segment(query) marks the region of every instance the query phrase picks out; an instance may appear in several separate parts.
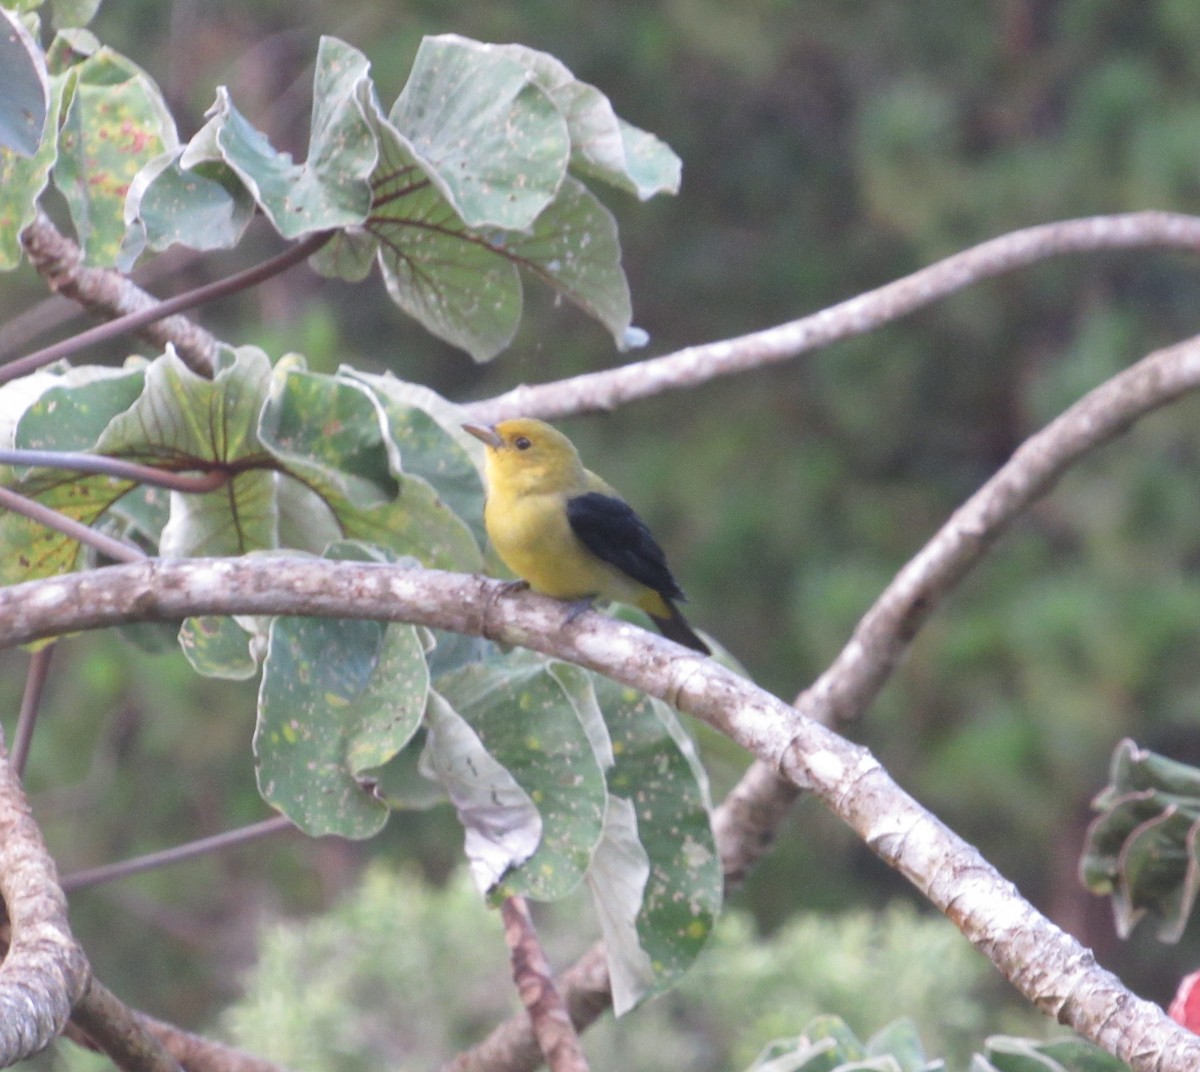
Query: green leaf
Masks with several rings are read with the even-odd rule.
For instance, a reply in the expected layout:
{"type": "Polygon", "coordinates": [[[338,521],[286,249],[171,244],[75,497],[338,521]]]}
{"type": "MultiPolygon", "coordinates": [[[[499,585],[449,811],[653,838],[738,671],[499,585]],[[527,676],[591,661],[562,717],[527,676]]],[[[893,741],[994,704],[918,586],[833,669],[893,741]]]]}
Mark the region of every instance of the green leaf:
{"type": "Polygon", "coordinates": [[[993,1036],[986,1041],[986,1056],[988,1067],[996,1072],[1128,1072],[1128,1065],[1086,1040],[1072,1037],[1047,1041],[999,1036],[993,1036]]]}
{"type": "Polygon", "coordinates": [[[119,369],[87,366],[71,369],[64,374],[40,373],[27,379],[31,385],[36,385],[38,396],[18,417],[13,445],[21,449],[70,452],[91,450],[114,419],[134,405],[144,389],[146,369],[145,364],[135,364],[119,369]]]}
{"type": "Polygon", "coordinates": [[[343,538],[346,532],[330,504],[318,493],[301,480],[290,476],[280,476],[276,486],[276,497],[279,525],[279,545],[319,555],[331,544],[343,538]]]}
{"type": "Polygon", "coordinates": [[[275,496],[275,475],[268,468],[271,459],[258,440],[256,425],[267,394],[271,371],[266,354],[254,347],[241,347],[231,352],[211,380],[192,372],[170,347],[147,367],[144,391],[133,406],[110,424],[95,446],[98,451],[178,470],[220,466],[237,470],[223,486],[207,494],[171,493],[170,520],[161,532],[160,554],[169,557],[239,554],[277,546],[278,518],[275,496]]]}
{"type": "Polygon", "coordinates": [[[360,230],[337,230],[329,240],[309,258],[309,265],[323,276],[345,280],[349,282],[360,282],[368,276],[379,252],[379,244],[373,235],[360,230]]]}
{"type": "Polygon", "coordinates": [[[103,46],[76,66],[74,88],[64,114],[58,141],[58,157],[54,172],[55,182],[65,197],[87,263],[113,265],[117,260],[125,230],[124,205],[132,181],[146,163],[178,145],[174,122],[157,86],[135,63],[103,46]]]}
{"type": "Polygon", "coordinates": [[[944,1062],[928,1060],[916,1025],[911,1019],[901,1018],[886,1026],[870,1038],[867,1045],[868,1056],[880,1056],[887,1055],[893,1058],[899,1067],[899,1072],[924,1072],[928,1069],[935,1069],[939,1072],[944,1068],[944,1062]]]}
{"type": "Polygon", "coordinates": [[[10,270],[20,263],[22,255],[20,234],[36,217],[39,199],[48,184],[50,171],[57,159],[58,141],[54,134],[57,130],[67,77],[55,76],[50,78],[50,94],[45,128],[50,134],[42,138],[33,156],[27,157],[10,148],[0,147],[0,270],[10,270]]]}
{"type": "Polygon", "coordinates": [[[199,250],[230,248],[240,240],[255,211],[254,199],[232,169],[222,161],[203,160],[186,170],[179,164],[184,150],[177,150],[151,161],[134,177],[125,205],[126,232],[117,266],[127,271],[146,248],[158,251],[177,243],[199,250]]]}
{"type": "MultiPolygon", "coordinates": [[[[42,373],[6,386],[0,394],[0,420],[12,425],[12,444],[18,448],[69,451],[89,451],[108,423],[131,405],[143,387],[142,369],[73,369],[63,375],[42,373]]],[[[82,551],[77,541],[11,511],[0,511],[0,543],[7,551],[0,559],[0,583],[8,584],[76,569],[82,551]]],[[[101,475],[82,475],[61,470],[30,468],[17,477],[10,468],[6,486],[89,526],[95,522],[133,486],[127,481],[117,481],[101,475]]]]}
{"type": "MultiPolygon", "coordinates": [[[[624,886],[628,872],[618,865],[615,883],[606,875],[589,879],[606,934],[618,939],[609,947],[615,1012],[620,1015],[648,996],[668,988],[691,966],[711,931],[722,901],[723,875],[711,827],[707,780],[692,743],[669,706],[595,674],[592,683],[611,736],[614,762],[608,773],[609,792],[631,804],[637,839],[648,868],[643,891],[632,913],[624,886]],[[614,961],[611,950],[631,951],[623,960],[614,961]]],[[[634,850],[619,843],[611,847],[620,861],[631,860],[634,850]]]]}
{"type": "Polygon", "coordinates": [[[748,1072],[942,1072],[946,1062],[926,1058],[915,1027],[911,1020],[903,1019],[890,1024],[870,1039],[865,1046],[838,1016],[821,1016],[810,1022],[800,1036],[772,1041],[760,1054],[748,1072]]]}
{"type": "Polygon", "coordinates": [[[259,718],[254,737],[258,782],[262,797],[311,835],[332,834],[361,839],[377,833],[385,823],[390,809],[375,794],[366,772],[384,765],[406,745],[417,730],[427,701],[429,681],[421,632],[413,626],[357,620],[278,618],[271,625],[259,699],[259,718]]]}
{"type": "Polygon", "coordinates": [[[250,125],[231,103],[227,90],[220,86],[206,126],[200,130],[179,161],[186,170],[203,160],[221,159],[232,168],[282,236],[292,238],[316,231],[355,225],[364,221],[371,204],[371,190],[367,180],[375,166],[377,153],[368,113],[373,92],[365,57],[357,50],[333,37],[321,38],[315,70],[310,141],[307,163],[296,165],[289,154],[276,151],[262,133],[250,125]]]}
{"type": "Polygon", "coordinates": [[[539,216],[528,235],[517,232],[493,236],[491,246],[552,287],[607,328],[619,349],[626,350],[632,313],[628,286],[620,261],[620,250],[616,223],[611,214],[583,184],[568,176],[564,179],[556,200],[539,216]]]}
{"type": "Polygon", "coordinates": [[[438,678],[437,690],[470,725],[490,755],[505,768],[538,808],[543,826],[541,842],[533,856],[503,879],[496,896],[522,894],[547,901],[565,895],[578,884],[602,835],[607,794],[600,765],[572,696],[542,657],[526,652],[515,652],[503,659],[469,666],[438,678]]]}
{"type": "Polygon", "coordinates": [[[37,43],[15,15],[0,7],[0,147],[24,157],[33,157],[41,141],[49,108],[49,80],[44,57],[37,43]]]}
{"type": "Polygon", "coordinates": [[[563,63],[550,54],[518,44],[476,46],[508,58],[525,68],[552,99],[567,122],[571,144],[571,169],[609,184],[645,200],[660,193],[678,193],[682,164],[677,155],[655,136],[618,118],[606,96],[593,86],[577,79],[563,63]]]}
{"type": "Polygon", "coordinates": [[[409,745],[381,767],[369,772],[375,796],[386,802],[392,810],[425,810],[448,802],[447,794],[437,780],[425,776],[421,768],[428,734],[423,725],[428,722],[430,705],[441,701],[432,690],[428,698],[425,719],[409,745]]]}
{"type": "Polygon", "coordinates": [[[101,6],[102,0],[51,0],[52,18],[52,25],[57,29],[86,26],[93,18],[101,6]]]}
{"type": "Polygon", "coordinates": [[[1125,938],[1147,912],[1157,920],[1160,940],[1178,941],[1192,912],[1200,885],[1200,770],[1141,749],[1127,739],[1119,744],[1112,759],[1109,785],[1093,800],[1093,809],[1100,813],[1089,827],[1080,867],[1083,882],[1096,894],[1111,894],[1117,930],[1125,938]]]}
{"type": "Polygon", "coordinates": [[[537,849],[543,833],[543,823],[536,805],[514,776],[492,756],[472,726],[438,692],[431,692],[425,718],[428,733],[419,772],[442,788],[454,806],[465,832],[464,851],[474,882],[482,893],[491,890],[510,872],[525,863],[537,849]]]}
{"type": "MultiPolygon", "coordinates": [[[[412,473],[383,432],[383,417],[367,387],[348,378],[311,373],[292,367],[278,373],[259,427],[263,443],[284,466],[306,484],[333,514],[345,535],[370,542],[399,555],[409,555],[430,567],[472,570],[481,568],[481,552],[467,524],[450,509],[420,472],[412,473]]],[[[424,464],[427,470],[433,465],[429,455],[436,453],[427,437],[424,464]]],[[[447,454],[453,445],[447,440],[440,450],[447,454]]]]}
{"type": "Polygon", "coordinates": [[[241,625],[237,619],[209,616],[188,618],[178,632],[178,643],[192,668],[204,676],[232,680],[247,680],[258,672],[258,661],[253,654],[252,645],[257,641],[257,634],[241,625]]]}
{"type": "MultiPolygon", "coordinates": [[[[518,268],[523,268],[603,322],[622,347],[631,318],[628,288],[621,266],[615,221],[610,214],[580,182],[564,175],[554,196],[527,231],[469,227],[428,177],[408,140],[387,120],[376,114],[374,121],[380,149],[379,164],[372,181],[376,199],[367,228],[374,241],[385,284],[393,300],[434,334],[470,353],[477,360],[488,360],[511,342],[519,321],[524,293],[518,268]]],[[[348,278],[360,278],[368,247],[360,238],[353,247],[337,242],[314,258],[314,266],[330,275],[346,266],[348,278]]]]}
{"type": "MultiPolygon", "coordinates": [[[[422,169],[407,140],[382,115],[376,114],[373,121],[379,148],[379,162],[371,181],[375,198],[368,227],[376,248],[383,279],[392,300],[433,334],[463,349],[480,361],[493,357],[511,342],[521,315],[522,291],[517,267],[466,226],[422,169]]],[[[328,255],[314,258],[314,267],[327,272],[345,258],[346,248],[340,245],[328,255]]],[[[349,263],[357,269],[366,249],[361,243],[349,263]]]]}
{"type": "Polygon", "coordinates": [[[471,227],[498,227],[517,231],[529,227],[557,193],[570,157],[570,139],[565,121],[548,95],[528,75],[521,65],[485,45],[453,34],[423,39],[406,86],[387,116],[416,155],[422,168],[461,220],[471,227]]]}
{"type": "MultiPolygon", "coordinates": [[[[854,1068],[874,1068],[880,1066],[859,1064],[867,1058],[866,1049],[840,1017],[822,1016],[809,1023],[802,1034],[793,1038],[776,1040],[767,1046],[751,1066],[749,1072],[832,1072],[852,1063],[854,1068]]],[[[896,1072],[894,1065],[888,1072],[896,1072]]]]}
{"type": "Polygon", "coordinates": [[[389,443],[397,453],[396,466],[426,479],[456,515],[466,521],[479,545],[486,545],[487,537],[483,525],[484,488],[475,460],[479,441],[462,430],[464,418],[461,408],[426,387],[398,379],[390,373],[374,375],[344,367],[340,376],[366,386],[379,406],[387,429],[389,443]]]}

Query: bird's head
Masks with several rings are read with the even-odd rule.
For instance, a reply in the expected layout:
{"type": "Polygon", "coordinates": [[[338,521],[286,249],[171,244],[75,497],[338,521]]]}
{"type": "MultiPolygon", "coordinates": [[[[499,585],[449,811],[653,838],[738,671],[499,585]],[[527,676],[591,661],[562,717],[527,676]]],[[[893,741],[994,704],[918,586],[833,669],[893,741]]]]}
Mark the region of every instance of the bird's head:
{"type": "Polygon", "coordinates": [[[487,468],[489,484],[493,487],[501,483],[520,491],[571,491],[584,479],[584,470],[575,447],[567,437],[545,422],[529,418],[518,418],[499,422],[491,426],[464,424],[463,428],[487,446],[487,468]]]}

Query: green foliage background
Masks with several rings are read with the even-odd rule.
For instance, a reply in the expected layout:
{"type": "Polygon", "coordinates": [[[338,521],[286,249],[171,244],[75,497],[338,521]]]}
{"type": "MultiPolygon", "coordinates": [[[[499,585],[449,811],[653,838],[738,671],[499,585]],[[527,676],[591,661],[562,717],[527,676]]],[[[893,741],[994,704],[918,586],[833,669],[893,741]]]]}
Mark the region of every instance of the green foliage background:
{"type": "MultiPolygon", "coordinates": [[[[1200,212],[1200,12],[1190,0],[928,0],[922,4],[704,0],[435,3],[107,0],[94,29],[159,80],[189,137],[223,81],[244,113],[285,149],[305,145],[311,65],[319,33],[334,33],[366,50],[379,85],[399,90],[423,34],[451,31],[548,50],[609,95],[620,115],[666,139],[685,161],[682,194],[642,205],[613,196],[635,311],[656,353],[789,320],[1012,228],[1064,217],[1147,208],[1200,212]]],[[[1081,393],[1150,349],[1193,332],[1200,301],[1198,265],[1183,255],[1136,252],[1059,261],[975,288],[874,335],[765,371],[636,404],[618,413],[563,422],[587,459],[638,506],[669,551],[697,625],[719,637],[765,685],[790,698],[827,664],[888,578],[1023,439],[1081,393]]],[[[1169,949],[1139,931],[1127,946],[1115,943],[1108,906],[1084,893],[1075,872],[1089,797],[1103,784],[1109,752],[1124,735],[1181,759],[1196,759],[1199,402],[1192,398],[1144,422],[1073,474],[1015,529],[929,625],[902,671],[860,726],[850,728],[897,776],[1141,992],[1162,1001],[1197,960],[1194,931],[1169,949]]],[[[252,688],[196,679],[177,653],[150,659],[107,637],[84,637],[60,652],[28,782],[63,870],[145,850],[261,816],[251,769],[252,688]]],[[[198,1023],[229,993],[248,958],[246,904],[268,911],[317,909],[352,880],[364,852],[419,860],[427,875],[442,877],[458,855],[456,826],[439,811],[395,823],[366,849],[326,841],[254,847],[73,898],[74,921],[103,978],[152,1011],[198,1023]]],[[[406,321],[376,285],[336,285],[299,271],[202,313],[204,323],[230,341],[305,352],[312,368],[386,368],[462,399],[622,362],[602,327],[532,291],[516,345],[483,368],[406,321]]],[[[883,905],[907,889],[815,806],[803,804],[781,846],[740,896],[763,928],[777,927],[797,910],[883,905]]],[[[263,229],[241,249],[146,277],[160,291],[221,273],[276,248],[263,229]]],[[[41,282],[23,273],[5,277],[0,316],[5,321],[43,295],[41,282]]],[[[5,655],[0,699],[16,710],[23,657],[5,655]]],[[[717,796],[743,761],[712,741],[717,796]]]]}

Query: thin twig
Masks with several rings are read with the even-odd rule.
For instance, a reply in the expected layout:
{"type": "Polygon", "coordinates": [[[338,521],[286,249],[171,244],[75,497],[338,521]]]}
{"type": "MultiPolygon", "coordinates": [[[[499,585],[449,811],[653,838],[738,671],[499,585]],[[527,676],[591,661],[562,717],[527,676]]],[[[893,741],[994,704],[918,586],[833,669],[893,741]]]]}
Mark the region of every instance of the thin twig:
{"type": "Polygon", "coordinates": [[[156,852],[68,874],[61,881],[62,888],[68,893],[124,878],[150,870],[186,861],[231,847],[296,829],[295,825],[284,816],[276,816],[260,822],[156,852]]]}
{"type": "Polygon", "coordinates": [[[797,320],[743,336],[689,347],[654,359],[540,385],[524,385],[490,399],[464,404],[464,411],[471,419],[487,423],[513,416],[535,416],[549,419],[587,412],[612,410],[624,403],[668,391],[689,388],[712,379],[776,363],[880,327],[972,284],[1063,254],[1148,247],[1200,251],[1200,217],[1161,212],[1142,212],[1054,222],[1008,233],[954,255],[893,282],[797,320]]]}
{"type": "Polygon", "coordinates": [[[0,384],[28,374],[45,365],[85,349],[138,330],[160,319],[254,286],[305,260],[330,240],[334,232],[317,232],[264,262],[230,276],[99,325],[0,367],[0,384]]]}
{"type": "Polygon", "coordinates": [[[16,512],[90,547],[119,562],[129,562],[140,561],[146,557],[145,552],[131,544],[107,535],[36,501],[0,485],[0,507],[16,512]]]}
{"type": "Polygon", "coordinates": [[[505,899],[500,906],[506,942],[510,950],[513,977],[539,1047],[551,1072],[587,1072],[588,1064],[565,1004],[555,985],[549,965],[542,949],[525,898],[514,896],[505,899]]]}
{"type": "Polygon", "coordinates": [[[23,777],[31,745],[45,683],[47,679],[55,645],[50,643],[33,652],[27,671],[26,682],[14,737],[11,758],[12,767],[18,777],[23,777]]]}
{"type": "Polygon", "coordinates": [[[83,453],[17,449],[0,449],[0,465],[51,468],[77,472],[107,475],[115,478],[186,493],[207,493],[223,485],[229,478],[229,473],[219,469],[211,469],[199,475],[173,471],[109,456],[83,453]]]}

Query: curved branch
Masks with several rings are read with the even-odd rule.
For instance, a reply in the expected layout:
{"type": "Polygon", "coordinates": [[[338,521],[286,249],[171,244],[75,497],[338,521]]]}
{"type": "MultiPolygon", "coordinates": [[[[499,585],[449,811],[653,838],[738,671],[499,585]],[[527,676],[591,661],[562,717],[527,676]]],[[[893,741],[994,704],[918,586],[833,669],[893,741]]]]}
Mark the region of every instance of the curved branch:
{"type": "MultiPolygon", "coordinates": [[[[90,278],[86,273],[98,273],[111,283],[110,275],[121,284],[121,294],[137,296],[126,312],[116,318],[6,364],[0,367],[0,383],[25,375],[54,361],[131,332],[138,332],[186,310],[251,287],[305,260],[329,241],[334,232],[315,232],[268,260],[225,278],[161,301],[143,292],[120,273],[105,269],[88,269],[78,266],[79,248],[74,246],[74,261],[69,257],[57,276],[45,271],[54,286],[69,294],[68,284],[77,288],[79,279],[90,278]]],[[[216,340],[205,332],[204,341],[211,341],[212,349],[206,358],[189,349],[189,364],[200,374],[211,377],[215,366],[216,340]]],[[[176,333],[184,332],[179,339],[187,344],[187,331],[202,332],[186,319],[177,316],[172,322],[175,326],[152,339],[163,344],[176,342],[176,333]]],[[[30,234],[36,235],[48,228],[59,243],[74,244],[56,231],[43,216],[22,234],[28,251],[34,260],[30,247],[30,234]]],[[[104,300],[93,304],[110,315],[119,307],[104,300]]]]}
{"type": "Polygon", "coordinates": [[[124,1072],[179,1072],[179,1063],[159,1038],[149,1031],[136,1014],[94,977],[72,1012],[71,1022],[78,1028],[124,1072]]]}
{"type": "Polygon", "coordinates": [[[1006,464],[951,516],[935,536],[905,565],[856,627],[852,638],[831,665],[797,701],[799,711],[826,722],[856,718],[872,702],[935,607],[1008,526],[1029,505],[1051,488],[1068,468],[1087,453],[1126,430],[1136,419],[1200,386],[1200,340],[1199,336],[1151,354],[1096,388],[1020,446],[1006,464]]]}
{"type": "Polygon", "coordinates": [[[39,1051],[60,1034],[76,1001],[89,985],[91,968],[71,933],[67,919],[66,900],[58,884],[56,870],[31,815],[19,781],[6,756],[0,748],[0,889],[11,925],[11,942],[0,969],[0,1067],[6,1067],[39,1051]]]}
{"type": "Polygon", "coordinates": [[[805,317],[743,336],[694,346],[661,357],[545,384],[521,386],[493,398],[463,405],[471,419],[487,423],[513,416],[533,416],[549,419],[611,408],[670,390],[681,390],[723,376],[775,363],[878,328],[967,286],[1056,256],[1093,251],[1153,247],[1200,252],[1200,217],[1152,211],[1061,221],[1011,232],[973,247],[885,285],[805,317]]]}
{"type": "MultiPolygon", "coordinates": [[[[117,270],[84,266],[79,245],[58,230],[44,213],[40,213],[21,235],[24,250],[34,268],[44,277],[52,290],[73,300],[88,310],[108,320],[144,314],[160,305],[158,300],[117,270]]],[[[215,337],[185,317],[164,315],[140,323],[136,329],[141,336],[160,348],[172,343],[186,364],[201,375],[211,376],[214,369],[218,343],[215,337]]],[[[12,376],[24,374],[19,370],[12,376]]]]}
{"type": "Polygon", "coordinates": [[[21,643],[62,632],[139,621],[172,620],[195,614],[298,614],[403,621],[484,636],[576,662],[657,697],[719,729],[801,789],[812,792],[952,920],[1030,1001],[1142,1072],[1184,1072],[1200,1066],[1200,1039],[1175,1024],[1156,1006],[1131,994],[1114,975],[1098,967],[1089,951],[1039,913],[981,855],[901,790],[865,748],[852,744],[726,668],[633,625],[590,613],[564,627],[562,603],[527,593],[505,596],[505,585],[484,578],[386,565],[264,557],[229,560],[148,561],[26,583],[0,590],[0,644],[21,643]]]}

